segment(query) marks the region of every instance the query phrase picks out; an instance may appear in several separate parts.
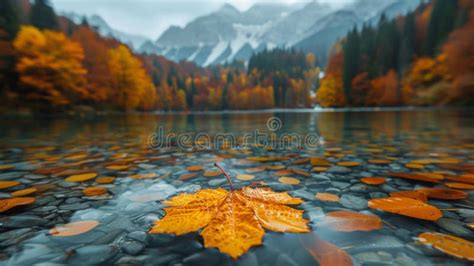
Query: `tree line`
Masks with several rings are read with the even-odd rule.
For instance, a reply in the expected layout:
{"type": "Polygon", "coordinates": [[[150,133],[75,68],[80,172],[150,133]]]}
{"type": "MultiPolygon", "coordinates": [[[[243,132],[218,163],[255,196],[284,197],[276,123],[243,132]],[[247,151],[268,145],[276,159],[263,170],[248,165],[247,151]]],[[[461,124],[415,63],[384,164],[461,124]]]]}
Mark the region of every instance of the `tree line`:
{"type": "Polygon", "coordinates": [[[326,69],[326,74],[316,95],[317,102],[323,106],[390,106],[413,105],[448,105],[455,104],[466,105],[474,103],[474,2],[469,0],[434,0],[423,4],[413,11],[389,21],[383,15],[375,27],[364,25],[360,28],[356,27],[334,47],[326,69]]]}

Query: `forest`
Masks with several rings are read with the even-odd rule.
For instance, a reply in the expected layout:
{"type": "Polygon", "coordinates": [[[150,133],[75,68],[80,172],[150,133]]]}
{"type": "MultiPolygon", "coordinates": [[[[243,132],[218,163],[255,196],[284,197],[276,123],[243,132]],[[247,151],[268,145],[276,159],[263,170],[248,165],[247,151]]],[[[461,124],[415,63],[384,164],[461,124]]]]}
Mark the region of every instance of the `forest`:
{"type": "Polygon", "coordinates": [[[79,25],[55,13],[48,0],[5,0],[0,3],[0,100],[3,111],[25,109],[38,111],[59,112],[79,107],[87,107],[95,110],[148,111],[161,110],[168,111],[201,110],[292,108],[306,108],[318,105],[325,107],[360,106],[447,105],[466,105],[474,103],[474,3],[469,0],[435,0],[422,5],[412,12],[389,21],[383,16],[376,26],[367,25],[356,27],[333,47],[328,64],[324,70],[317,67],[317,56],[292,49],[281,49],[265,50],[253,55],[247,65],[242,62],[235,62],[203,68],[190,62],[173,62],[161,56],[135,53],[126,45],[116,40],[100,36],[85,20],[79,25]]]}

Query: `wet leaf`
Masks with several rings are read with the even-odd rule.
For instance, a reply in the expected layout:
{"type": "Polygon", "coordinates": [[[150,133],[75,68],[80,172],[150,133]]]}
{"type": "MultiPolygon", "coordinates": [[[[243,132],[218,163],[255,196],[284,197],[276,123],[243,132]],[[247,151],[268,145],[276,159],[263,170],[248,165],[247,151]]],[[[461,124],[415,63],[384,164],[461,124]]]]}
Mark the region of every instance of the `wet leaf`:
{"type": "Polygon", "coordinates": [[[300,182],[300,180],[295,178],[289,177],[282,177],[278,179],[279,181],[280,182],[284,184],[294,185],[298,185],[300,182]]]}
{"type": "Polygon", "coordinates": [[[109,184],[114,182],[115,181],[115,177],[99,177],[101,178],[96,178],[95,181],[96,183],[101,184],[109,184]]]}
{"type": "Polygon", "coordinates": [[[385,183],[385,178],[381,177],[363,177],[365,178],[361,178],[360,181],[366,184],[373,185],[381,185],[385,183]]]}
{"type": "Polygon", "coordinates": [[[214,177],[218,176],[222,174],[220,171],[205,171],[203,174],[203,176],[208,177],[214,177]]]}
{"type": "Polygon", "coordinates": [[[425,203],[421,201],[409,198],[397,197],[390,197],[386,198],[375,199],[369,200],[368,204],[369,208],[382,210],[384,211],[398,214],[415,218],[433,221],[435,221],[442,217],[441,211],[436,207],[425,203]]]}
{"type": "Polygon", "coordinates": [[[130,167],[127,165],[111,165],[104,167],[109,170],[126,170],[130,167]]]}
{"type": "Polygon", "coordinates": [[[360,165],[360,163],[359,162],[347,161],[345,162],[338,162],[337,164],[338,166],[351,167],[355,167],[360,165]]]}
{"type": "Polygon", "coordinates": [[[474,243],[470,241],[454,236],[440,233],[432,232],[424,232],[426,233],[421,233],[418,237],[422,243],[431,245],[434,248],[442,252],[458,258],[474,262],[474,243]]]}
{"type": "Polygon", "coordinates": [[[250,173],[255,173],[264,171],[268,168],[265,166],[256,166],[258,167],[254,167],[245,169],[245,172],[250,173]]]}
{"type": "Polygon", "coordinates": [[[283,165],[273,165],[271,166],[267,166],[266,169],[269,170],[281,170],[287,168],[283,165]]]}
{"type": "Polygon", "coordinates": [[[199,165],[194,165],[196,166],[190,166],[186,168],[187,170],[191,172],[198,171],[203,171],[204,169],[204,167],[199,165]]]}
{"type": "Polygon", "coordinates": [[[300,158],[302,159],[298,159],[294,161],[293,160],[293,164],[298,164],[296,165],[301,164],[305,164],[309,162],[310,162],[310,158],[300,158]]]}
{"type": "Polygon", "coordinates": [[[312,175],[308,172],[304,170],[293,168],[289,169],[294,173],[301,176],[308,177],[312,175]]]}
{"type": "Polygon", "coordinates": [[[290,175],[294,174],[292,173],[294,172],[288,169],[284,169],[286,170],[282,170],[276,171],[274,174],[277,176],[281,176],[290,175]]]}
{"type": "Polygon", "coordinates": [[[157,174],[155,173],[146,173],[142,174],[137,174],[129,176],[128,177],[128,178],[135,179],[149,179],[157,177],[157,174]]]}
{"type": "Polygon", "coordinates": [[[408,163],[404,165],[406,166],[404,167],[411,169],[424,169],[424,165],[420,164],[408,163]]]}
{"type": "Polygon", "coordinates": [[[335,202],[339,202],[339,196],[335,195],[336,194],[326,193],[318,192],[315,196],[315,198],[322,201],[335,202]]]}
{"type": "Polygon", "coordinates": [[[367,161],[371,164],[381,164],[383,165],[392,163],[390,162],[392,161],[385,159],[372,159],[367,161]]]}
{"type": "Polygon", "coordinates": [[[325,151],[330,152],[338,152],[342,151],[342,148],[332,147],[334,148],[325,148],[325,151]]]}
{"type": "Polygon", "coordinates": [[[421,201],[426,203],[428,201],[427,198],[426,194],[418,191],[400,191],[396,192],[390,192],[390,196],[393,197],[400,197],[409,198],[421,201]]]}
{"type": "Polygon", "coordinates": [[[366,215],[361,213],[349,211],[336,211],[325,214],[326,215],[320,223],[317,225],[321,227],[326,227],[334,231],[348,232],[357,231],[370,231],[380,229],[382,226],[382,222],[380,218],[376,216],[370,215],[366,215]]]}
{"type": "Polygon", "coordinates": [[[473,190],[474,190],[474,186],[473,184],[469,184],[456,182],[445,182],[447,183],[443,183],[450,188],[456,189],[473,190]]]}
{"type": "Polygon", "coordinates": [[[25,188],[27,189],[18,190],[14,192],[11,193],[11,196],[16,197],[20,197],[32,194],[38,191],[37,190],[36,188],[25,188]]]}
{"type": "Polygon", "coordinates": [[[15,198],[1,199],[0,202],[0,212],[4,212],[10,209],[18,206],[34,204],[33,203],[37,200],[33,197],[17,197],[15,198]]]}
{"type": "Polygon", "coordinates": [[[310,162],[312,166],[325,167],[327,167],[331,165],[327,160],[323,158],[319,158],[315,157],[316,158],[311,158],[310,162]]]}
{"type": "Polygon", "coordinates": [[[317,172],[324,172],[328,170],[328,167],[314,167],[313,166],[312,171],[317,172]]]}
{"type": "Polygon", "coordinates": [[[82,221],[74,222],[55,227],[49,230],[49,234],[53,236],[64,237],[74,236],[82,234],[90,231],[96,227],[99,223],[97,221],[91,220],[85,220],[87,221],[82,221]]]}
{"type": "Polygon", "coordinates": [[[86,173],[88,174],[73,175],[65,179],[65,181],[70,182],[83,182],[88,181],[95,178],[97,175],[97,173],[86,173]]]}
{"type": "Polygon", "coordinates": [[[198,175],[198,173],[187,173],[189,174],[184,174],[179,177],[179,179],[184,181],[185,180],[191,179],[192,178],[198,175]]]}
{"type": "Polygon", "coordinates": [[[300,238],[302,243],[304,247],[312,256],[316,260],[320,266],[352,266],[352,260],[349,254],[348,255],[345,251],[330,243],[319,239],[316,235],[310,234],[312,235],[302,235],[300,238]]]}
{"type": "Polygon", "coordinates": [[[465,175],[457,176],[451,176],[447,175],[445,178],[448,180],[456,182],[468,183],[469,184],[474,184],[474,174],[463,174],[465,175]]]}
{"type": "Polygon", "coordinates": [[[459,190],[452,189],[446,188],[422,188],[416,190],[426,194],[428,198],[440,199],[445,200],[457,200],[464,199],[467,197],[467,193],[463,191],[459,190]]]}
{"type": "Polygon", "coordinates": [[[246,181],[254,179],[255,177],[254,175],[242,174],[238,175],[235,177],[240,180],[246,181]]]}
{"type": "Polygon", "coordinates": [[[308,232],[307,220],[302,217],[304,211],[291,208],[285,205],[302,203],[301,199],[292,197],[286,193],[278,193],[266,188],[253,188],[245,187],[237,191],[229,192],[223,189],[204,189],[192,194],[182,194],[172,198],[164,203],[171,207],[165,208],[166,213],[165,217],[157,221],[149,233],[171,233],[180,235],[196,231],[204,228],[201,233],[204,240],[204,246],[208,248],[214,247],[236,259],[247,251],[250,247],[261,244],[264,233],[264,228],[280,232],[308,232]]]}
{"type": "Polygon", "coordinates": [[[86,196],[97,196],[105,194],[107,191],[107,189],[102,187],[88,187],[83,190],[83,194],[86,196]]]}
{"type": "Polygon", "coordinates": [[[440,181],[439,180],[432,177],[427,177],[429,176],[415,174],[403,173],[389,172],[391,173],[388,173],[389,176],[394,177],[406,179],[410,180],[426,182],[435,183],[440,183],[440,181]]]}
{"type": "Polygon", "coordinates": [[[0,165],[0,171],[13,169],[15,166],[11,165],[0,165]]]}
{"type": "Polygon", "coordinates": [[[0,189],[4,189],[16,186],[20,184],[20,182],[14,181],[0,181],[0,189]]]}

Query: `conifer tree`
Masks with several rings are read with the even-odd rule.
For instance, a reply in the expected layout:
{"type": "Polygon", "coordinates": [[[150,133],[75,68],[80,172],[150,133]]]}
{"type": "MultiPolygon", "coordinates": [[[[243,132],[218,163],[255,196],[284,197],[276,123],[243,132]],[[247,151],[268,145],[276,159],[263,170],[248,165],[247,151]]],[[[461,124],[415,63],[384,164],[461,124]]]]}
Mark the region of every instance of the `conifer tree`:
{"type": "Polygon", "coordinates": [[[59,25],[58,20],[53,8],[51,6],[49,0],[35,0],[32,6],[30,20],[32,24],[36,27],[40,29],[46,29],[59,30],[59,25]]]}

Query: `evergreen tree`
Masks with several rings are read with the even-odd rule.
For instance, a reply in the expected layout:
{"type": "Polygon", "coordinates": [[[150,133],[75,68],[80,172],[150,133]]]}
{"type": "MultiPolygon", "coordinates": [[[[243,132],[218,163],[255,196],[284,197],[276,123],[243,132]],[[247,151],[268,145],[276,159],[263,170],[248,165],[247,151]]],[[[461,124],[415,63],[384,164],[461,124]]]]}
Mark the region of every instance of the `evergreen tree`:
{"type": "Polygon", "coordinates": [[[8,34],[7,39],[11,40],[14,39],[19,29],[20,21],[19,15],[19,11],[15,2],[17,0],[0,0],[0,28],[4,29],[8,34]]]}
{"type": "Polygon", "coordinates": [[[399,54],[399,75],[403,75],[408,68],[413,58],[415,51],[416,33],[415,16],[416,15],[412,12],[406,15],[403,29],[403,33],[401,41],[401,46],[399,54]]]}
{"type": "Polygon", "coordinates": [[[55,13],[48,0],[35,0],[32,6],[31,13],[30,22],[36,27],[40,29],[46,29],[59,30],[59,25],[57,17],[55,13]]]}
{"type": "Polygon", "coordinates": [[[426,40],[424,48],[424,54],[430,56],[434,56],[438,52],[441,45],[447,37],[454,27],[454,23],[456,15],[457,5],[457,0],[435,0],[433,3],[433,8],[430,19],[428,27],[426,40]]]}
{"type": "Polygon", "coordinates": [[[348,105],[352,104],[351,103],[351,87],[352,79],[356,76],[359,71],[360,52],[359,37],[358,33],[355,27],[348,35],[346,42],[344,46],[344,54],[343,77],[343,81],[344,91],[348,105]]]}

